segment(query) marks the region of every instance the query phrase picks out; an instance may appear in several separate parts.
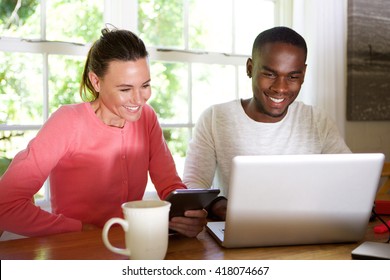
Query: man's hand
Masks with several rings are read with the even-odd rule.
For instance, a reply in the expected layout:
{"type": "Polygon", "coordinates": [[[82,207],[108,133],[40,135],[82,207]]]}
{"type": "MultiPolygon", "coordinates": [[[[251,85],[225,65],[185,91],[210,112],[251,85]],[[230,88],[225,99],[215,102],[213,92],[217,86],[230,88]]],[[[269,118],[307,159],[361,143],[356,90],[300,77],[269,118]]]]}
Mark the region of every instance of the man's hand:
{"type": "Polygon", "coordinates": [[[201,210],[188,210],[184,213],[184,217],[174,217],[170,220],[169,225],[170,229],[174,230],[188,237],[195,237],[202,231],[204,227],[207,223],[207,211],[203,209],[201,210]]]}
{"type": "Polygon", "coordinates": [[[226,217],[227,201],[227,199],[220,199],[212,205],[211,211],[212,215],[216,217],[221,220],[225,221],[226,217]]]}

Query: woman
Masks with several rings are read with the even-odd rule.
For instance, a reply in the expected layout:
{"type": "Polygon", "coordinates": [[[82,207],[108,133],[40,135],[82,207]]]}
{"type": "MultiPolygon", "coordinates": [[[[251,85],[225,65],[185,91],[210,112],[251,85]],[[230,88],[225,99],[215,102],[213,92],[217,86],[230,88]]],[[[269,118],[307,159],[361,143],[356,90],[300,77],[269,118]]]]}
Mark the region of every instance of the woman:
{"type": "MultiPolygon", "coordinates": [[[[102,227],[109,218],[122,216],[121,204],[127,201],[142,199],[147,183],[148,171],[160,197],[164,199],[172,190],[186,188],[177,174],[172,156],[165,142],[155,112],[146,103],[151,96],[150,75],[147,52],[144,43],[135,35],[129,31],[103,29],[101,38],[94,43],[88,54],[80,88],[80,94],[85,102],[80,104],[64,105],[51,116],[25,150],[21,151],[14,159],[0,181],[0,229],[28,236],[46,235],[64,232],[86,230],[96,227],[102,227]],[[52,213],[41,210],[32,203],[31,199],[49,176],[52,213]]],[[[174,217],[170,223],[170,228],[189,237],[196,236],[206,223],[206,210],[186,211],[186,217],[174,217]]]]}

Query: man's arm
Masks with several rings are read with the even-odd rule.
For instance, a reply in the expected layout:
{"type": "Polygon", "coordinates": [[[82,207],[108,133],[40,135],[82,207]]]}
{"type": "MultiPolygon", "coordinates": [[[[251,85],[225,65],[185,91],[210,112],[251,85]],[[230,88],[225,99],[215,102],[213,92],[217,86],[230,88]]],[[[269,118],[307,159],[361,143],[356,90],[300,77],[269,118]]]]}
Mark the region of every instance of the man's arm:
{"type": "Polygon", "coordinates": [[[185,162],[183,181],[188,188],[210,188],[214,178],[216,167],[216,154],[214,140],[212,136],[212,111],[209,107],[201,116],[197,122],[192,140],[190,141],[185,162]]]}

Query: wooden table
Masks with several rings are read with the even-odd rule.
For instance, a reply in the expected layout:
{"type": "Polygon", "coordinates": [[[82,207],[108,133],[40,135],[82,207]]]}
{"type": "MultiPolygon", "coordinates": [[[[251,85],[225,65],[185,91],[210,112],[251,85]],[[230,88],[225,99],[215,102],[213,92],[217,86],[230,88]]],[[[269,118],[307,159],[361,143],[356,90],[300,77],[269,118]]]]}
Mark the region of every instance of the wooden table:
{"type": "MultiPolygon", "coordinates": [[[[225,249],[219,246],[209,234],[205,231],[199,234],[197,238],[188,238],[178,235],[171,235],[169,239],[169,245],[166,259],[185,260],[202,260],[207,259],[218,260],[222,259],[239,260],[271,259],[278,260],[328,260],[351,259],[351,251],[355,248],[362,242],[367,240],[372,241],[384,242],[388,239],[388,234],[375,234],[373,231],[373,226],[379,224],[379,221],[369,223],[365,237],[361,242],[353,243],[294,246],[271,247],[257,248],[225,249]]],[[[61,260],[84,259],[91,260],[126,259],[126,256],[120,255],[113,253],[106,248],[102,241],[101,234],[101,230],[95,230],[84,232],[76,232],[54,235],[43,237],[27,238],[0,242],[0,260],[27,260],[50,259],[61,260]]],[[[115,246],[124,247],[124,238],[122,229],[118,226],[110,229],[110,237],[111,243],[115,246]]],[[[387,216],[384,220],[388,220],[387,216]]]]}

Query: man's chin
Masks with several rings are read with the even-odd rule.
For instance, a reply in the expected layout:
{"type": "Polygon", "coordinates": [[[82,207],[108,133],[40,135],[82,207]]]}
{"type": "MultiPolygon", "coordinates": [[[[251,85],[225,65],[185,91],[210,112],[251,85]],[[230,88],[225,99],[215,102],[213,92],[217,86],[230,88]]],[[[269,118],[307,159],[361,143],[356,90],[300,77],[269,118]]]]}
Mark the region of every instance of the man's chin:
{"type": "Polygon", "coordinates": [[[266,112],[266,115],[276,120],[281,120],[287,113],[287,109],[280,111],[279,110],[275,111],[276,110],[270,110],[266,112]]]}

